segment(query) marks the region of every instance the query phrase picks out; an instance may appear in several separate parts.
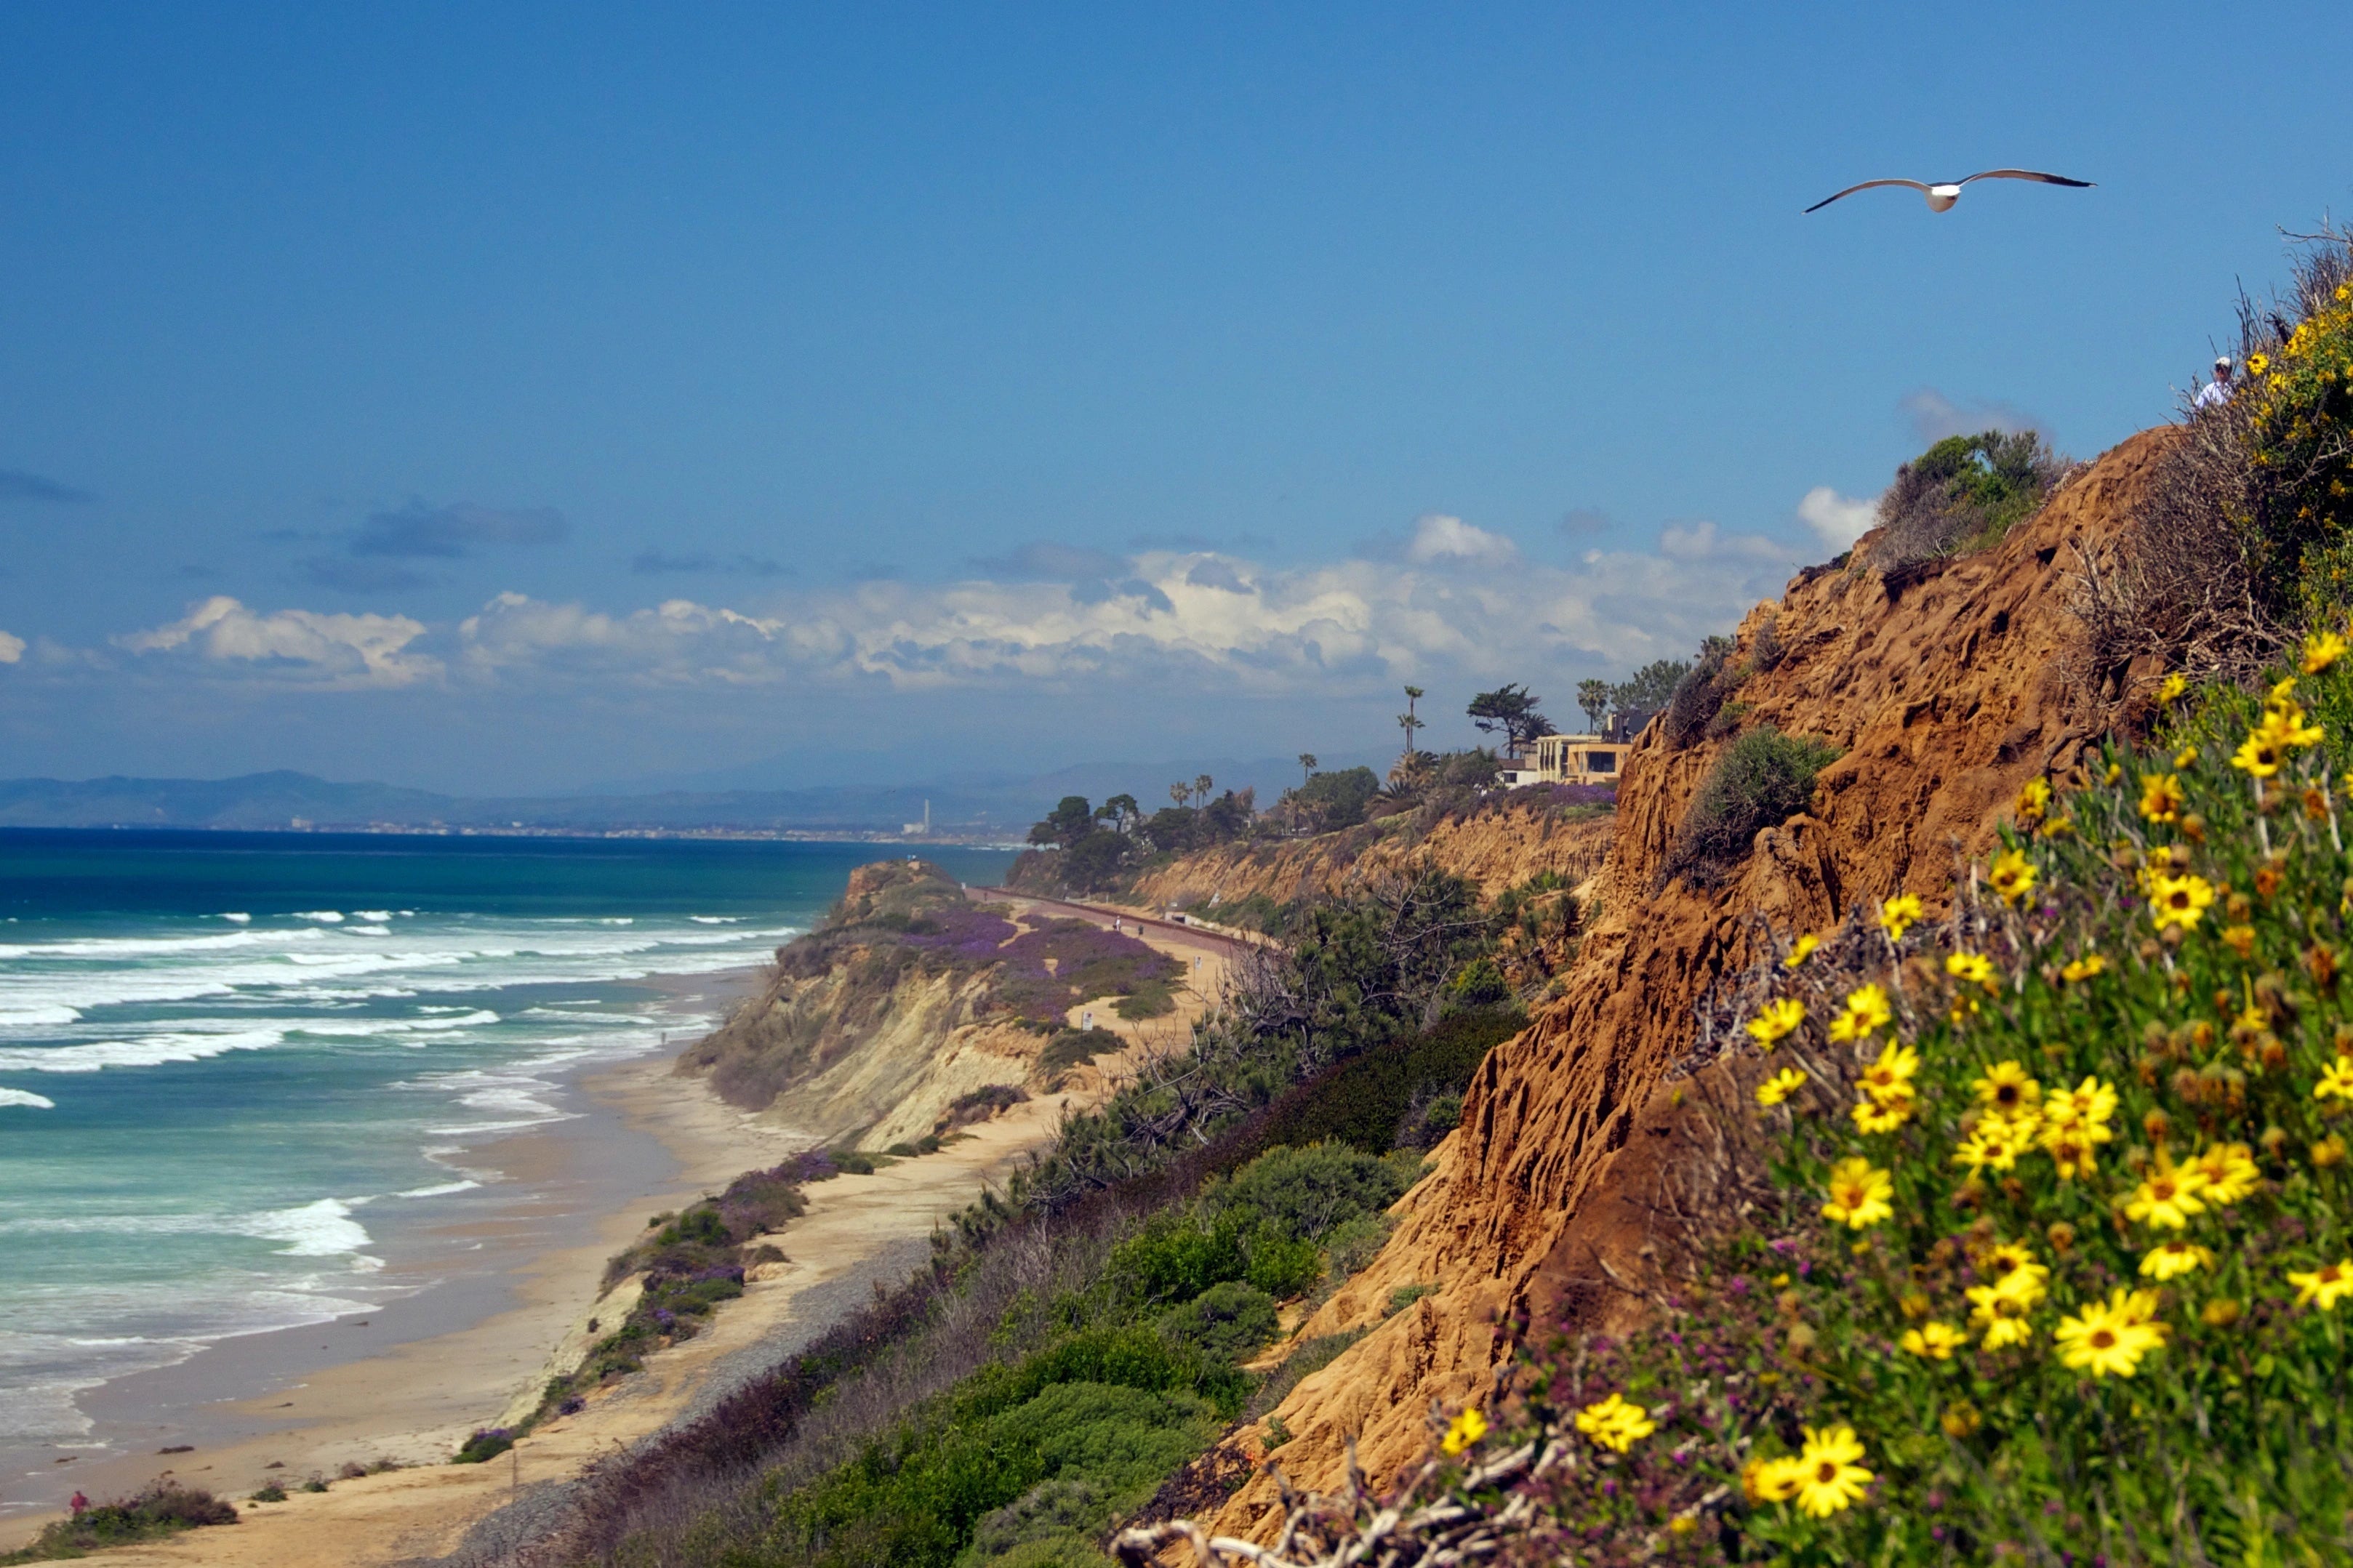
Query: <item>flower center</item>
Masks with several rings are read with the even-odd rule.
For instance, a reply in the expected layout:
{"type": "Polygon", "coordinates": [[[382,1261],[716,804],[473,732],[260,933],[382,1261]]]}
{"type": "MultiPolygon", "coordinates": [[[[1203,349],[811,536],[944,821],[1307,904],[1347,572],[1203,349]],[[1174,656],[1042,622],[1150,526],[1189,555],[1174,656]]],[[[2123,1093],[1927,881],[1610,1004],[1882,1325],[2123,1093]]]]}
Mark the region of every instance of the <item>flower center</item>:
{"type": "Polygon", "coordinates": [[[1834,1462],[1823,1460],[1817,1467],[1817,1479],[1819,1484],[1828,1485],[1835,1481],[1838,1475],[1838,1467],[1834,1462]]]}
{"type": "Polygon", "coordinates": [[[2172,1182],[2160,1180],[2152,1184],[2152,1194],[2156,1200],[2161,1203],[2170,1201],[2175,1194],[2175,1188],[2172,1182]]]}
{"type": "Polygon", "coordinates": [[[2100,1329],[2090,1335],[2090,1344],[2096,1350],[2106,1350],[2113,1347],[2116,1342],[2116,1335],[2108,1329],[2100,1329]]]}

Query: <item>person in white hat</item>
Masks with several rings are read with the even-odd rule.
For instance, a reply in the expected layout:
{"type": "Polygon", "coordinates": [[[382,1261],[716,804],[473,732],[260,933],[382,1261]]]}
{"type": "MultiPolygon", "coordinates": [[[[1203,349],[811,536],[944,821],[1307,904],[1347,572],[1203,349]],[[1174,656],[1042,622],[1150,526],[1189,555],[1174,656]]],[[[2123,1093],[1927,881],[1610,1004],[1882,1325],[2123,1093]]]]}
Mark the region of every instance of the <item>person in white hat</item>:
{"type": "Polygon", "coordinates": [[[2193,412],[2226,405],[2233,395],[2233,363],[2229,355],[2221,355],[2215,361],[2213,380],[2197,393],[2193,400],[2193,412]]]}

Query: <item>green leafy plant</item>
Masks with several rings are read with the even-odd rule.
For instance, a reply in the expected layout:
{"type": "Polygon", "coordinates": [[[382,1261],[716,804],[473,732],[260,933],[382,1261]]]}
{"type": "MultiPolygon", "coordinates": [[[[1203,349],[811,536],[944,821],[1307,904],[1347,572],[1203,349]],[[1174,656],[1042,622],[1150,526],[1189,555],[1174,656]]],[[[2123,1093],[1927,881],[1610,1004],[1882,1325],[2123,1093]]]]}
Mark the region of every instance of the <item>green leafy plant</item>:
{"type": "Polygon", "coordinates": [[[1839,755],[1833,747],[1810,738],[1788,735],[1768,724],[1742,734],[1718,759],[1693,799],[1661,874],[1662,881],[1680,875],[1704,885],[1714,881],[1748,855],[1759,829],[1778,825],[1807,809],[1817,773],[1839,755]]]}

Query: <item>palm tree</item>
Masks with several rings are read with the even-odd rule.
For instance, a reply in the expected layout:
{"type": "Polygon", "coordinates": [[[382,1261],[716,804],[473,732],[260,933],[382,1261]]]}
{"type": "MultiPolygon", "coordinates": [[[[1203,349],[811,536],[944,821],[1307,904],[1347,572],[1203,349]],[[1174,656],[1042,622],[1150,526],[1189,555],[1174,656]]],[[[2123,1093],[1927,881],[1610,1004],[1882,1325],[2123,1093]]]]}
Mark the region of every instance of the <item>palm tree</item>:
{"type": "Polygon", "coordinates": [[[1313,752],[1302,752],[1297,759],[1303,767],[1303,788],[1309,782],[1314,770],[1318,764],[1318,758],[1313,752]]]}
{"type": "Polygon", "coordinates": [[[1212,777],[1204,773],[1194,780],[1193,788],[1204,806],[1208,803],[1214,786],[1212,777]]]}
{"type": "Polygon", "coordinates": [[[1424,689],[1409,684],[1402,688],[1409,701],[1407,713],[1398,717],[1398,721],[1406,735],[1405,751],[1409,756],[1416,750],[1415,738],[1418,730],[1427,726],[1416,717],[1416,705],[1419,698],[1425,694],[1424,689]]]}
{"type": "Polygon", "coordinates": [[[1169,794],[1176,807],[1181,808],[1185,807],[1190,800],[1193,785],[1181,781],[1169,785],[1169,794]]]}

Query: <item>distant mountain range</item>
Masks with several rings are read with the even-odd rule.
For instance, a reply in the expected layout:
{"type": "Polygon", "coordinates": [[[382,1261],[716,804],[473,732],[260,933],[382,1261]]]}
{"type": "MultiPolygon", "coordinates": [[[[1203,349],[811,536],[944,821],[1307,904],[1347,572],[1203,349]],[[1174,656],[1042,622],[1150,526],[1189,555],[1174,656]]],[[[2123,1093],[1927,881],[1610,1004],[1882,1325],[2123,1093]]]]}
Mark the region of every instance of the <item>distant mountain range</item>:
{"type": "Polygon", "coordinates": [[[1099,800],[1120,792],[1134,794],[1148,811],[1166,802],[1170,783],[1208,773],[1220,788],[1256,787],[1267,802],[1299,777],[1296,760],[1269,758],[1174,763],[1082,764],[1039,776],[786,789],[712,789],[504,798],[456,796],[374,783],[339,783],[281,770],[219,780],[107,778],[73,781],[37,778],[0,781],[0,827],[142,827],[241,830],[344,829],[682,833],[700,831],[894,837],[929,813],[934,835],[948,837],[1018,837],[1068,794],[1099,800]]]}

